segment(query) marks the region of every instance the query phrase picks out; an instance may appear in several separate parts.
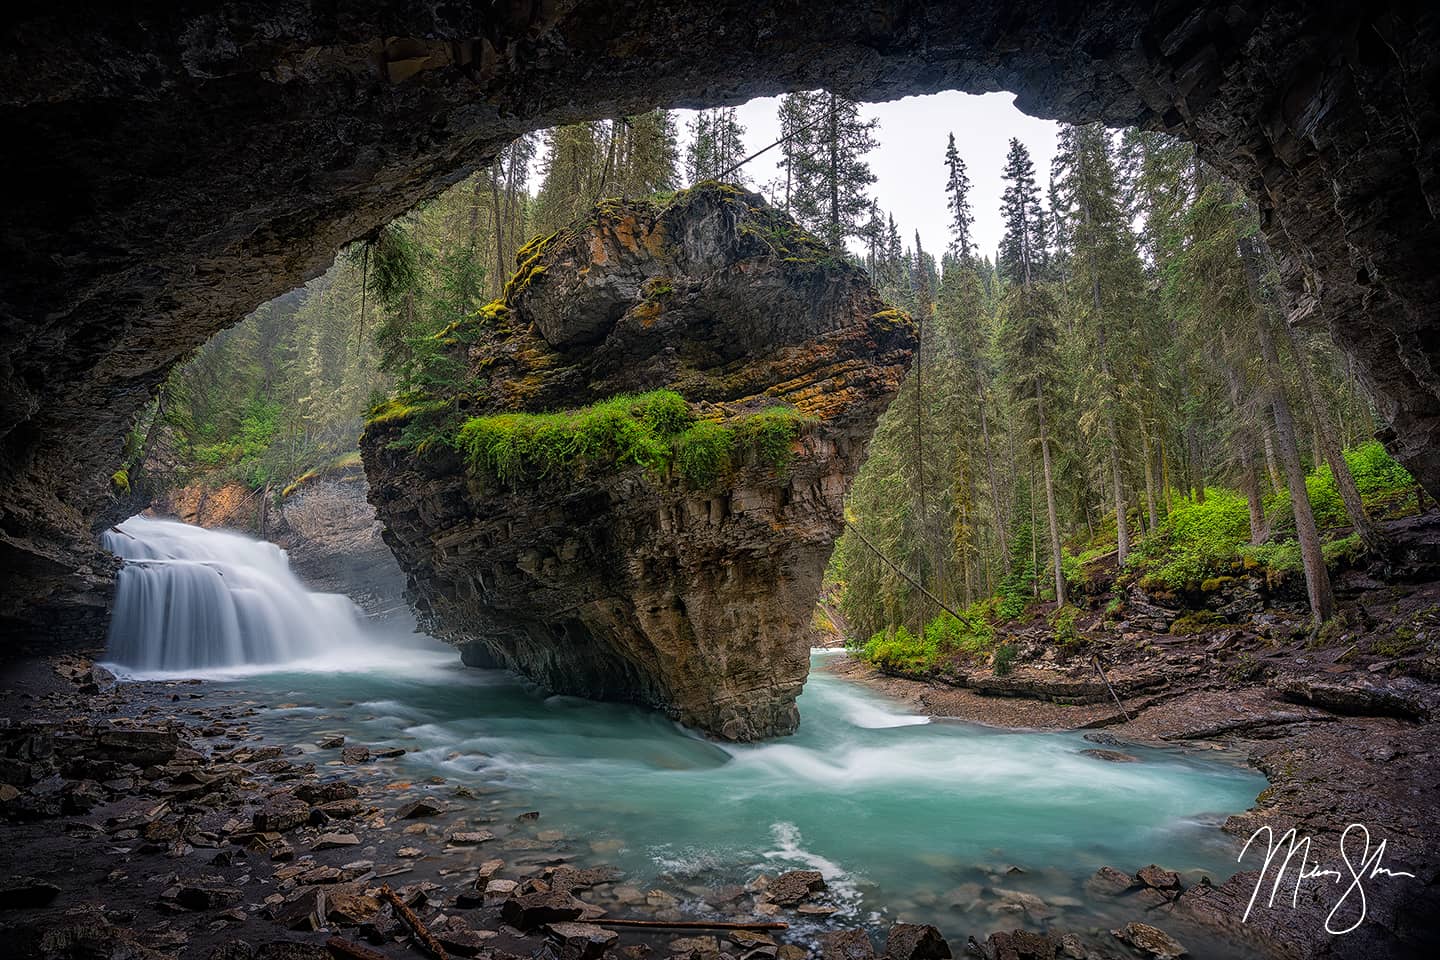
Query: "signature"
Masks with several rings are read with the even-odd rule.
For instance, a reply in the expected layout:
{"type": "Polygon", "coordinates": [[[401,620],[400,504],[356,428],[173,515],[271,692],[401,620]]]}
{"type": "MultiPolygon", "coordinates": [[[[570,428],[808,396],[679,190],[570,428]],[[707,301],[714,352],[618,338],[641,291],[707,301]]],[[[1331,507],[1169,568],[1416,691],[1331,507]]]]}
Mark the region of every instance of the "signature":
{"type": "Polygon", "coordinates": [[[1346,870],[1324,868],[1321,862],[1310,860],[1311,836],[1300,837],[1294,827],[1276,837],[1270,826],[1262,826],[1253,833],[1242,849],[1237,861],[1241,863],[1251,846],[1263,833],[1265,837],[1265,858],[1242,921],[1247,921],[1274,863],[1278,862],[1266,906],[1272,907],[1294,859],[1299,858],[1293,871],[1294,885],[1291,898],[1291,908],[1298,906],[1300,882],[1310,879],[1325,879],[1337,884],[1346,884],[1344,891],[1325,919],[1325,930],[1334,936],[1349,933],[1358,927],[1366,918],[1367,904],[1364,882],[1380,877],[1415,877],[1413,873],[1389,869],[1382,865],[1389,840],[1382,840],[1372,852],[1369,829],[1361,823],[1351,823],[1340,837],[1339,853],[1346,870]],[[1340,929],[1335,928],[1336,917],[1352,896],[1356,898],[1352,911],[1358,911],[1358,916],[1350,925],[1340,929]]]}

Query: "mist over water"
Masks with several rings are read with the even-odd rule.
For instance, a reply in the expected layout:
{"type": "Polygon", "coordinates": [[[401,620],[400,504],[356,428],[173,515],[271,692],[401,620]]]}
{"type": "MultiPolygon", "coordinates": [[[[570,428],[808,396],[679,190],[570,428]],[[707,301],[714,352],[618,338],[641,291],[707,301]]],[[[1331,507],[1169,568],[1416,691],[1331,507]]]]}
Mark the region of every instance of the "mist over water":
{"type": "MultiPolygon", "coordinates": [[[[1105,863],[1129,872],[1151,862],[1219,882],[1233,872],[1239,845],[1217,829],[1226,815],[1248,808],[1266,782],[1257,772],[1200,754],[1126,746],[1142,762],[1115,764],[1081,754],[1090,744],[1077,734],[1006,731],[913,715],[860,687],[815,669],[799,702],[802,721],[797,735],[761,744],[722,744],[701,738],[650,710],[547,694],[505,672],[464,668],[453,649],[420,636],[376,638],[344,597],[305,592],[273,545],[175,523],[132,518],[106,544],[131,561],[121,576],[110,656],[132,675],[208,676],[207,700],[256,705],[251,731],[313,751],[315,741],[337,733],[375,747],[403,746],[402,775],[418,784],[433,776],[471,788],[476,798],[457,802],[459,816],[511,818],[519,810],[542,810],[542,825],[564,832],[556,854],[620,867],[630,884],[678,889],[746,882],[757,874],[804,868],[821,870],[840,913],[829,921],[798,916],[799,931],[827,923],[932,922],[948,932],[1109,923],[1105,904],[1085,894],[1084,881],[1105,863]],[[1016,908],[1015,892],[1041,897],[1043,907],[1016,908]]],[[[816,651],[816,668],[835,652],[816,651]]]]}

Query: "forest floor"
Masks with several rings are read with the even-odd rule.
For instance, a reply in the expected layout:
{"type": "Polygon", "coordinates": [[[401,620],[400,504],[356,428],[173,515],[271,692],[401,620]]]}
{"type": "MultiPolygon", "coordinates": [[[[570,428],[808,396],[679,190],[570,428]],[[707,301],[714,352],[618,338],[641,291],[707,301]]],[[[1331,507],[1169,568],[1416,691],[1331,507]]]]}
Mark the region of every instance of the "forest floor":
{"type": "MultiPolygon", "coordinates": [[[[1376,578],[1373,571],[1354,571],[1338,580],[1341,628],[1320,642],[1274,627],[1289,616],[1283,611],[1258,613],[1250,623],[1182,637],[1134,627],[1104,629],[1098,612],[1081,616],[1083,645],[1068,652],[1056,648],[1045,615],[996,631],[1021,650],[1010,674],[998,678],[988,665],[949,664],[924,676],[890,676],[853,657],[836,657],[825,668],[933,716],[1003,727],[1078,731],[1123,762],[1127,743],[1226,753],[1256,766],[1271,782],[1252,808],[1225,821],[1239,854],[1246,840],[1267,825],[1277,839],[1292,827],[1311,842],[1280,879],[1288,843],[1267,871],[1264,831],[1241,861],[1242,871],[1223,884],[1172,891],[1155,911],[1204,925],[1279,956],[1433,956],[1440,939],[1440,835],[1435,806],[1440,794],[1440,688],[1435,651],[1440,631],[1440,582],[1424,578],[1376,578]],[[1306,859],[1312,867],[1339,872],[1298,880],[1306,859]],[[1122,704],[1117,704],[1095,665],[1097,655],[1122,704]],[[1253,893],[1263,881],[1263,888],[1243,924],[1253,893]],[[1385,875],[1376,866],[1415,877],[1385,875]]],[[[1433,513],[1424,523],[1410,523],[1412,536],[1429,541],[1440,523],[1433,513]]],[[[1116,896],[1155,896],[1154,891],[1120,883],[1116,896]]]]}

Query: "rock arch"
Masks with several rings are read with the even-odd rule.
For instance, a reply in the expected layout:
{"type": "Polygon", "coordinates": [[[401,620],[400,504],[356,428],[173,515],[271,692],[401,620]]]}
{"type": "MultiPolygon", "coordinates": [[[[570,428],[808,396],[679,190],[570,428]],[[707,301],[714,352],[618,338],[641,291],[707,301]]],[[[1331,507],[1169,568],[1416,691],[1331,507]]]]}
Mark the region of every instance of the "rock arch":
{"type": "Polygon", "coordinates": [[[1174,130],[1247,187],[1260,203],[1300,318],[1327,323],[1389,423],[1386,442],[1434,493],[1440,493],[1440,231],[1439,30],[1433,4],[1402,2],[1065,2],[779,1],[505,0],[491,4],[361,0],[344,4],[266,0],[220,7],[157,5],[154,13],[58,1],[10,22],[0,65],[5,223],[0,228],[0,467],[6,483],[0,510],[0,619],[23,624],[51,597],[65,597],[80,629],[92,629],[104,580],[88,531],[125,429],[169,367],[215,332],[323,269],[336,250],[475,169],[520,131],[666,105],[728,104],[789,89],[828,86],[867,100],[947,90],[1018,92],[1021,109],[1042,116],[1174,130]]]}

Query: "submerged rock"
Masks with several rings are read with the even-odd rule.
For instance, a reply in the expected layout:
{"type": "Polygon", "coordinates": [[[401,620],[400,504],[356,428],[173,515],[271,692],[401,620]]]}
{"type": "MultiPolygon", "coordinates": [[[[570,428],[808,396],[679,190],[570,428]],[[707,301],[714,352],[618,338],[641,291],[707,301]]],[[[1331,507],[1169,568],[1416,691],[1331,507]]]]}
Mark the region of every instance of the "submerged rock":
{"type": "Polygon", "coordinates": [[[665,203],[605,201],[586,223],[524,248],[506,296],[442,335],[441,369],[451,390],[376,409],[361,440],[371,496],[427,628],[460,647],[467,665],[511,667],[554,692],[640,703],[725,739],[750,740],[792,732],[799,721],[794,702],[807,678],[810,617],[831,547],[843,528],[843,498],[864,457],[869,437],[909,366],[916,333],[907,316],[887,308],[860,269],[813,240],[756,194],[708,183],[665,203]]]}

